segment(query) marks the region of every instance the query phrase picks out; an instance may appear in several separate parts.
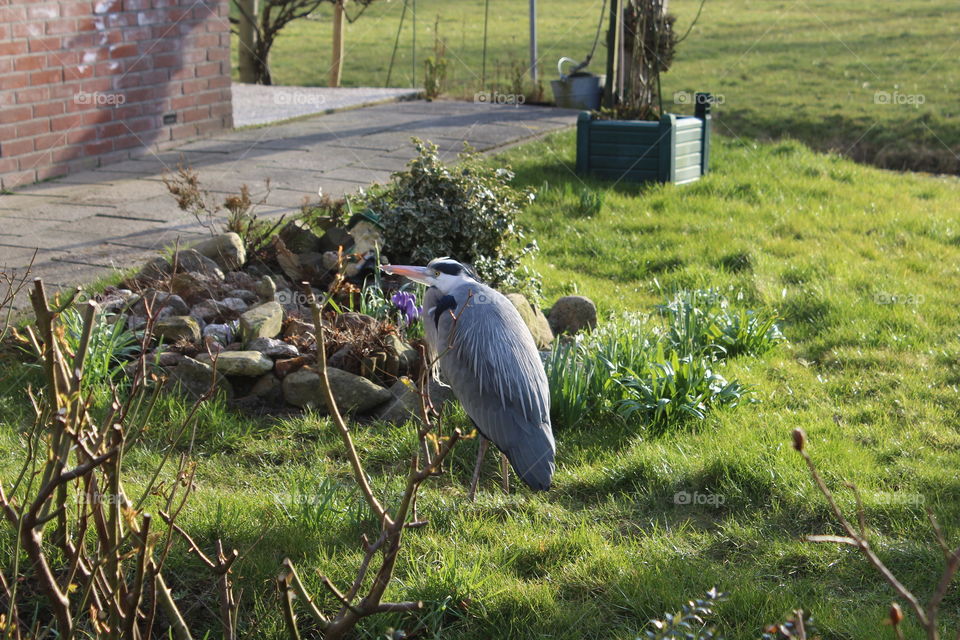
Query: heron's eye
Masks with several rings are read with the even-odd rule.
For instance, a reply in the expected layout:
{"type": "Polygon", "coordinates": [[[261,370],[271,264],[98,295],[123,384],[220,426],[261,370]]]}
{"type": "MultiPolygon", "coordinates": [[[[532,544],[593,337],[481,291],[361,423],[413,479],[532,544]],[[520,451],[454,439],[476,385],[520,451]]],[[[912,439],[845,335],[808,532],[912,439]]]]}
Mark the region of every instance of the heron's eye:
{"type": "Polygon", "coordinates": [[[439,270],[434,269],[433,272],[433,277],[440,277],[441,273],[439,270]]]}

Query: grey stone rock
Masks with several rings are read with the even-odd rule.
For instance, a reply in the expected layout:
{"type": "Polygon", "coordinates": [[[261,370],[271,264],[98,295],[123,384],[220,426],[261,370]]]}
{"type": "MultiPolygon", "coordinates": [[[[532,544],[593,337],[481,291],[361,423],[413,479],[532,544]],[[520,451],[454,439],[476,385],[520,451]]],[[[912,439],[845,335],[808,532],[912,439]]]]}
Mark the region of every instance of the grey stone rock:
{"type": "Polygon", "coordinates": [[[146,291],[131,308],[135,315],[146,315],[146,309],[149,304],[152,315],[157,316],[165,312],[169,315],[189,315],[190,309],[181,296],[151,289],[146,291]]]}
{"type": "Polygon", "coordinates": [[[297,318],[291,318],[288,322],[283,335],[286,337],[301,336],[314,333],[315,327],[313,323],[307,322],[297,318]]]}
{"type": "Polygon", "coordinates": [[[279,232],[279,238],[283,241],[286,248],[293,253],[298,254],[312,252],[316,252],[319,248],[321,239],[312,231],[303,219],[289,221],[279,232]]]}
{"type": "Polygon", "coordinates": [[[327,360],[328,366],[342,369],[346,369],[357,360],[352,345],[348,344],[342,347],[332,354],[327,360]]]}
{"type": "Polygon", "coordinates": [[[156,362],[159,366],[168,367],[177,366],[184,358],[183,354],[172,351],[164,351],[155,355],[156,357],[156,362]]]}
{"type": "Polygon", "coordinates": [[[234,289],[229,292],[229,296],[235,298],[239,298],[249,305],[257,302],[259,298],[255,292],[247,289],[234,289]]]}
{"type": "Polygon", "coordinates": [[[218,235],[194,245],[193,249],[202,255],[213,260],[223,271],[234,271],[240,269],[246,261],[246,252],[243,241],[238,234],[231,232],[218,235]]]}
{"type": "Polygon", "coordinates": [[[261,337],[274,338],[279,334],[282,327],[283,315],[283,309],[278,302],[266,302],[250,309],[240,316],[240,334],[245,343],[261,337]]]}
{"type": "Polygon", "coordinates": [[[323,252],[330,251],[337,252],[339,247],[343,247],[346,250],[353,246],[353,239],[347,230],[341,227],[330,227],[324,234],[321,239],[318,251],[323,252]]]}
{"type": "Polygon", "coordinates": [[[280,379],[272,373],[267,373],[257,380],[251,390],[250,395],[267,400],[278,400],[282,398],[282,385],[280,379]]]}
{"type": "Polygon", "coordinates": [[[133,315],[128,315],[126,323],[127,329],[131,331],[137,331],[141,330],[145,327],[147,323],[147,319],[143,316],[133,315]]]}
{"type": "Polygon", "coordinates": [[[261,301],[274,301],[277,290],[276,282],[270,275],[263,275],[256,286],[256,292],[261,301]]]}
{"type": "Polygon", "coordinates": [[[399,368],[400,373],[408,373],[415,369],[419,359],[419,352],[401,339],[395,334],[392,333],[385,336],[385,341],[388,352],[398,358],[399,368]]]}
{"type": "MultiPolygon", "coordinates": [[[[250,377],[259,377],[273,369],[273,361],[260,352],[244,350],[245,351],[224,351],[218,354],[216,360],[216,369],[224,375],[250,377]]],[[[199,354],[196,359],[205,364],[214,364],[209,354],[199,354]]]]}
{"type": "Polygon", "coordinates": [[[388,389],[392,397],[377,409],[374,415],[377,419],[396,424],[400,424],[412,419],[420,422],[420,411],[421,397],[418,389],[411,379],[407,377],[401,377],[388,389]]]}
{"type": "Polygon", "coordinates": [[[326,271],[330,271],[336,269],[339,261],[339,254],[335,251],[327,251],[323,253],[322,265],[326,271]]]}
{"type": "Polygon", "coordinates": [[[199,342],[201,335],[201,329],[197,320],[193,316],[172,316],[160,319],[154,325],[154,333],[159,338],[163,338],[166,343],[172,343],[181,340],[186,340],[192,342],[199,342]]]}
{"type": "Polygon", "coordinates": [[[233,387],[221,373],[215,373],[212,367],[189,357],[183,357],[177,366],[171,368],[165,386],[167,390],[181,393],[194,400],[199,398],[208,391],[213,383],[216,391],[225,393],[228,398],[233,396],[233,387]]]}
{"type": "Polygon", "coordinates": [[[516,293],[511,293],[506,295],[507,299],[514,305],[530,332],[538,349],[545,349],[553,342],[553,334],[548,321],[540,309],[530,303],[522,294],[516,293]]]}
{"type": "Polygon", "coordinates": [[[216,300],[205,300],[191,307],[189,315],[197,318],[205,322],[210,322],[222,315],[228,310],[216,300]]]}
{"type": "Polygon", "coordinates": [[[376,328],[378,321],[371,316],[355,312],[345,312],[336,316],[334,322],[335,327],[342,330],[362,331],[367,329],[372,330],[376,328]]]}
{"type": "Polygon", "coordinates": [[[168,261],[164,258],[160,257],[156,257],[143,265],[134,278],[137,283],[145,284],[163,279],[171,273],[171,267],[168,261]]]}
{"type": "Polygon", "coordinates": [[[190,272],[202,275],[215,280],[220,281],[224,281],[224,273],[214,261],[193,249],[185,249],[177,252],[174,257],[174,263],[178,272],[190,272]]]}
{"type": "Polygon", "coordinates": [[[229,324],[209,324],[203,328],[202,334],[204,338],[210,337],[212,338],[222,345],[226,345],[230,344],[233,338],[233,331],[229,324]]]}
{"type": "Polygon", "coordinates": [[[195,300],[210,298],[213,294],[212,289],[206,279],[195,273],[187,272],[181,272],[172,276],[170,280],[170,290],[185,300],[197,301],[195,300]]]}
{"type": "Polygon", "coordinates": [[[567,333],[575,333],[587,328],[595,328],[597,323],[597,313],[595,304],[588,298],[584,296],[565,296],[558,299],[550,311],[549,318],[549,323],[554,334],[567,333]]]}
{"type": "Polygon", "coordinates": [[[232,311],[241,314],[247,310],[249,306],[244,300],[234,297],[227,297],[220,301],[220,304],[232,311]]]}
{"type": "Polygon", "coordinates": [[[269,357],[282,358],[287,358],[296,357],[299,353],[296,347],[281,340],[270,338],[257,338],[247,344],[247,350],[257,351],[269,357]]]}
{"type": "MultiPolygon", "coordinates": [[[[388,390],[362,377],[329,366],[327,369],[331,390],[339,409],[346,413],[365,413],[384,403],[392,397],[388,390]]],[[[287,375],[283,380],[284,399],[292,405],[326,411],[321,389],[320,376],[313,368],[304,367],[287,375]]]]}

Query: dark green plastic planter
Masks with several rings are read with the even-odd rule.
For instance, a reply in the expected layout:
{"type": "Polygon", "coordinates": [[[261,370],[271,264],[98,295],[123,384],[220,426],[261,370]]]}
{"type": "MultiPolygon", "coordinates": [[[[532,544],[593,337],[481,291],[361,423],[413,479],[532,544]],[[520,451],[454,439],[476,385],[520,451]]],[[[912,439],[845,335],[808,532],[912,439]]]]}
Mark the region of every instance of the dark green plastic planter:
{"type": "Polygon", "coordinates": [[[708,171],[711,131],[710,94],[697,94],[695,116],[664,114],[659,121],[632,121],[596,120],[589,111],[580,113],[577,128],[577,173],[618,181],[637,182],[655,181],[683,184],[695,181],[708,171]]]}

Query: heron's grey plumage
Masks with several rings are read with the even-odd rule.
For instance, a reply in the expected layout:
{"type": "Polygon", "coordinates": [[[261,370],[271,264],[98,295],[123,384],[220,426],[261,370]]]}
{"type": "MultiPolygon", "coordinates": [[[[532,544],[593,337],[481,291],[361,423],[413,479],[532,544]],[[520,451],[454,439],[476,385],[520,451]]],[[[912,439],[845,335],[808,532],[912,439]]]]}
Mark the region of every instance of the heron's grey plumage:
{"type": "Polygon", "coordinates": [[[479,282],[469,281],[444,294],[436,287],[428,288],[423,301],[426,340],[434,355],[439,355],[439,365],[445,379],[482,435],[493,442],[508,458],[515,471],[530,488],[545,490],[550,487],[554,471],[555,444],[551,429],[549,389],[543,365],[531,334],[513,304],[499,292],[479,282]],[[435,319],[435,311],[447,294],[454,302],[435,319]]]}

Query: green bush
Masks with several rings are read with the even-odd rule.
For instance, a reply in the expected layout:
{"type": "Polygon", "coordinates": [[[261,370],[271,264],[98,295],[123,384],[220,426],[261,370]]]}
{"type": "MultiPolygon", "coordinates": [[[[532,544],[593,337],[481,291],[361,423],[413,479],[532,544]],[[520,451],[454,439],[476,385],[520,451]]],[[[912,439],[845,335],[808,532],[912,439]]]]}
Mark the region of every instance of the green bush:
{"type": "Polygon", "coordinates": [[[448,256],[466,263],[471,263],[481,278],[502,289],[529,290],[532,281],[540,281],[537,275],[523,270],[520,264],[522,257],[536,250],[535,242],[524,244],[524,235],[517,221],[522,208],[534,198],[533,191],[521,191],[509,186],[514,174],[507,168],[492,169],[484,165],[476,153],[467,149],[460,155],[458,164],[447,166],[439,160],[436,145],[413,139],[419,155],[409,163],[408,169],[395,174],[390,184],[374,188],[363,197],[364,204],[379,215],[384,229],[384,251],[394,263],[424,264],[437,257],[448,256]]]}

